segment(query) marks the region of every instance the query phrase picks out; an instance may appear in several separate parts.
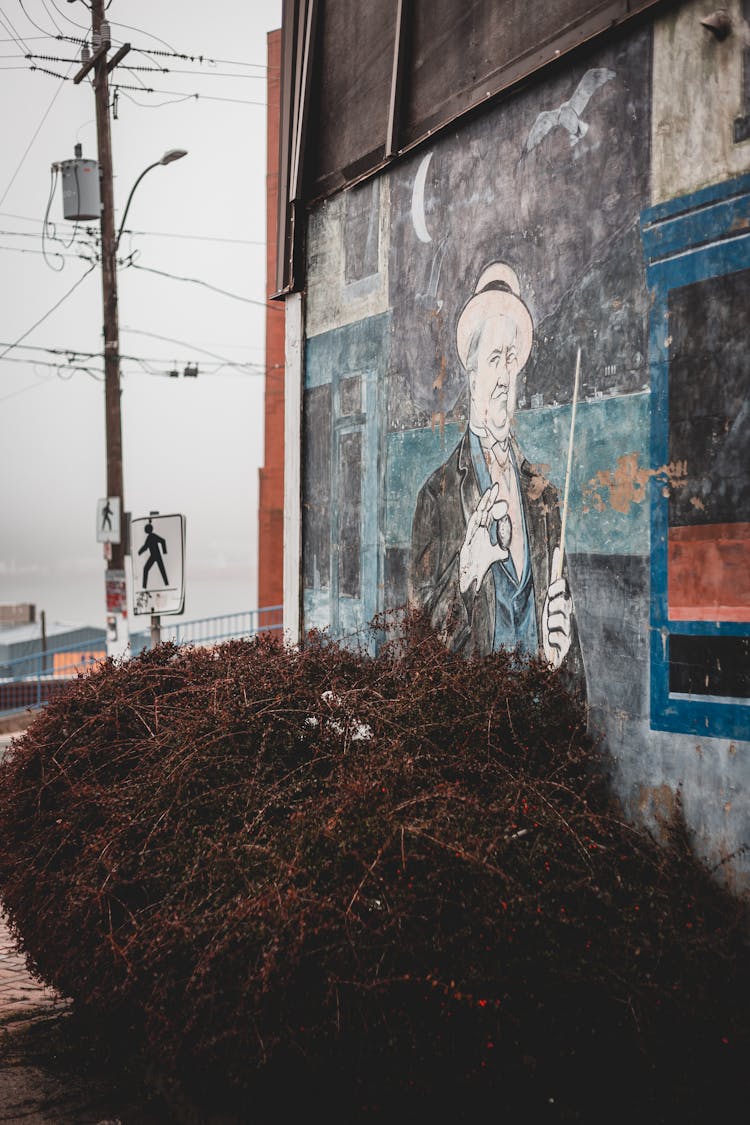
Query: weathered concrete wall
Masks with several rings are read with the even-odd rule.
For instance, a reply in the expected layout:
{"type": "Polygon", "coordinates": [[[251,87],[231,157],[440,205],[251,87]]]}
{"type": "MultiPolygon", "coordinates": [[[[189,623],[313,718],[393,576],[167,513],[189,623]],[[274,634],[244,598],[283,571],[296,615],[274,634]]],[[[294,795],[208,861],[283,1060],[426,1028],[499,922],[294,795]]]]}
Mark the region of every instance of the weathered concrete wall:
{"type": "Polygon", "coordinates": [[[739,33],[716,43],[690,3],[656,25],[620,34],[479,117],[470,118],[375,181],[329,201],[312,213],[308,235],[302,462],[303,623],[350,636],[379,610],[412,600],[425,607],[454,648],[482,652],[506,643],[544,652],[587,695],[593,729],[602,731],[616,762],[618,788],[631,813],[655,825],[680,792],[698,850],[717,862],[733,854],[721,871],[744,889],[750,888],[750,859],[738,853],[750,839],[750,590],[745,580],[750,536],[750,479],[747,454],[747,316],[741,314],[750,267],[750,145],[728,142],[740,111],[743,42],[739,33]],[[722,140],[695,139],[709,113],[722,140]],[[581,380],[574,394],[578,350],[581,380]]]}
{"type": "Polygon", "coordinates": [[[721,6],[732,20],[732,32],[721,41],[701,26],[700,21],[716,9],[700,0],[691,0],[656,23],[654,30],[652,199],[655,203],[687,193],[746,171],[750,162],[750,135],[743,141],[735,142],[735,121],[750,110],[744,103],[746,79],[743,72],[744,50],[750,47],[747,24],[743,18],[743,0],[726,0],[721,6]]]}

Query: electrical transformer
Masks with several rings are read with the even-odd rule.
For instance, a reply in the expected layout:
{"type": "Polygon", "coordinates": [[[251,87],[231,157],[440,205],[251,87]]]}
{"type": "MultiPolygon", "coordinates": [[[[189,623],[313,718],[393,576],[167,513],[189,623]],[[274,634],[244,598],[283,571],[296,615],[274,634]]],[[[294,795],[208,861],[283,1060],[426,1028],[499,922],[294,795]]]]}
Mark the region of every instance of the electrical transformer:
{"type": "Polygon", "coordinates": [[[77,154],[75,158],[60,162],[60,167],[62,174],[63,199],[64,220],[98,220],[100,216],[100,191],[98,165],[97,161],[83,158],[77,154]]]}

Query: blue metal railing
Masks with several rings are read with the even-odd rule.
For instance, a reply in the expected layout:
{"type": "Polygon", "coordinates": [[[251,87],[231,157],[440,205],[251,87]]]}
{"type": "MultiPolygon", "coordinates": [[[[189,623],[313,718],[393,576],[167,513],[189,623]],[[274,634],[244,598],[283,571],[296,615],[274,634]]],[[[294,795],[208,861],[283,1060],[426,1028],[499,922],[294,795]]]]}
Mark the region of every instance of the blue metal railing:
{"type": "MultiPolygon", "coordinates": [[[[62,686],[81,671],[87,670],[106,658],[106,645],[103,639],[76,642],[44,651],[40,650],[2,663],[0,667],[0,716],[41,706],[51,699],[62,686]]],[[[248,638],[262,632],[282,630],[283,624],[283,607],[279,605],[183,622],[162,623],[160,633],[161,641],[171,641],[179,645],[212,645],[229,639],[248,638]]],[[[140,631],[130,635],[130,653],[135,655],[151,645],[150,631],[140,631]]]]}
{"type": "MultiPolygon", "coordinates": [[[[203,618],[185,622],[166,622],[161,619],[160,636],[162,641],[172,641],[177,644],[187,644],[202,645],[218,643],[225,640],[253,636],[258,633],[282,628],[282,606],[278,605],[236,613],[203,618]]],[[[134,654],[150,646],[150,630],[146,630],[130,635],[131,650],[134,654]]]]}

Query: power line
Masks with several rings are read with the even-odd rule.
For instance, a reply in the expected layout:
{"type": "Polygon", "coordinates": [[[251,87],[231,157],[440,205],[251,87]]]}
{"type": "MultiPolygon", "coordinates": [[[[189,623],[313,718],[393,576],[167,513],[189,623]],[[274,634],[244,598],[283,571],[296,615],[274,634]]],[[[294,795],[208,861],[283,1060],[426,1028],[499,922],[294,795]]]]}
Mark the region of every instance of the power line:
{"type": "Polygon", "coordinates": [[[135,31],[139,33],[144,34],[165,46],[171,51],[175,49],[168,43],[154,34],[139,28],[116,21],[110,21],[110,25],[113,27],[122,27],[128,30],[135,31]]]}
{"type": "MultiPolygon", "coordinates": [[[[138,365],[122,371],[123,376],[144,373],[152,377],[174,377],[172,373],[182,368],[183,376],[186,368],[197,368],[197,364],[188,359],[173,359],[161,357],[149,359],[133,356],[121,355],[119,360],[138,365]]],[[[6,357],[0,362],[18,364],[33,368],[47,368],[55,371],[59,377],[67,379],[77,372],[85,373],[101,382],[104,377],[103,368],[91,366],[69,357],[67,364],[62,358],[56,361],[31,358],[6,357]]],[[[230,368],[231,373],[244,377],[263,377],[266,368],[261,366],[254,370],[243,370],[241,365],[217,362],[209,365],[202,365],[199,374],[209,377],[217,375],[226,368],[230,368]]]]}
{"type": "Polygon", "coordinates": [[[5,189],[0,199],[1,206],[18,174],[28,154],[55,102],[63,86],[64,81],[68,78],[66,75],[53,96],[26,148],[17,167],[5,189]]]}
{"type": "Polygon", "coordinates": [[[67,75],[63,75],[58,72],[51,69],[33,64],[28,67],[29,71],[48,75],[53,77],[60,78],[64,81],[68,79],[67,75]]]}
{"type": "Polygon", "coordinates": [[[146,87],[119,84],[113,84],[112,89],[118,91],[133,91],[143,94],[154,94],[172,96],[186,100],[190,99],[266,107],[266,101],[260,101],[222,97],[214,95],[205,95],[198,92],[189,93],[146,87]]]}
{"type": "Polygon", "coordinates": [[[226,363],[232,363],[226,357],[195,345],[187,342],[127,326],[121,326],[121,331],[144,336],[170,343],[177,344],[187,349],[192,352],[199,352],[226,363]]]}
{"type": "MultiPolygon", "coordinates": [[[[123,92],[134,91],[141,94],[160,95],[165,95],[183,100],[193,99],[197,100],[219,102],[227,104],[235,104],[256,106],[265,108],[268,102],[254,100],[223,97],[215,95],[208,95],[197,92],[187,92],[158,89],[144,85],[138,86],[117,83],[109,88],[114,92],[123,92]]],[[[32,72],[41,73],[65,80],[72,80],[66,75],[62,75],[58,72],[33,64],[28,68],[32,72]]],[[[131,101],[145,108],[155,108],[145,103],[140,103],[131,97],[131,101]]]]}
{"type": "Polygon", "coordinates": [[[87,26],[79,23],[58,7],[56,3],[52,0],[52,5],[68,22],[74,26],[87,31],[90,29],[87,26]]]}
{"type": "Polygon", "coordinates": [[[98,368],[94,368],[80,363],[74,360],[69,360],[67,368],[61,359],[56,362],[46,360],[31,358],[20,358],[7,356],[0,361],[3,363],[13,363],[35,367],[44,367],[51,368],[59,372],[62,370],[75,371],[83,371],[89,374],[93,377],[103,376],[103,371],[98,368]]]}
{"type": "MultiPolygon", "coordinates": [[[[41,234],[36,232],[5,230],[0,229],[0,237],[13,237],[39,240],[45,237],[41,234]]],[[[91,249],[91,243],[83,239],[75,239],[80,245],[91,249]]],[[[54,239],[58,236],[50,235],[50,238],[54,239]]],[[[71,244],[65,244],[66,248],[71,244]]]]}
{"type": "MultiPolygon", "coordinates": [[[[265,80],[265,74],[245,74],[233,73],[217,70],[176,69],[171,67],[127,65],[123,64],[123,69],[132,72],[163,74],[176,74],[192,76],[198,78],[211,78],[215,77],[244,80],[265,80]]],[[[46,54],[35,52],[24,56],[27,60],[60,63],[75,63],[81,61],[77,58],[71,58],[63,56],[46,54]]],[[[19,58],[14,54],[4,56],[0,55],[0,58],[19,58]]]]}
{"type": "Polygon", "coordinates": [[[12,350],[16,347],[36,328],[54,312],[65,300],[66,301],[91,272],[96,266],[92,264],[89,268],[54,305],[13,343],[7,346],[4,351],[0,353],[0,359],[2,359],[12,350]]]}
{"type": "MultiPolygon", "coordinates": [[[[19,344],[18,349],[24,351],[41,352],[45,354],[60,357],[55,363],[33,358],[6,358],[4,362],[37,363],[58,367],[61,358],[80,366],[82,362],[104,358],[104,351],[91,352],[68,348],[37,345],[19,344]]],[[[120,359],[141,364],[187,363],[187,360],[177,360],[173,357],[155,356],[140,356],[122,353],[120,359]]],[[[229,360],[207,352],[220,361],[217,367],[229,367],[239,369],[265,369],[265,363],[258,361],[251,361],[244,363],[229,360]]],[[[202,350],[187,344],[179,344],[187,349],[202,350]]],[[[0,347],[13,346],[0,342],[0,347]]]]}
{"type": "Polygon", "coordinates": [[[179,281],[196,284],[218,293],[249,304],[267,308],[281,309],[278,305],[271,302],[250,299],[212,285],[200,279],[177,275],[149,267],[139,265],[135,262],[130,262],[128,267],[179,281]]]}
{"type": "Polygon", "coordinates": [[[39,382],[23,388],[19,389],[1,397],[0,398],[0,402],[6,401],[9,399],[46,385],[44,382],[39,382]]]}
{"type": "MultiPolygon", "coordinates": [[[[74,26],[86,30],[85,26],[72,19],[65,11],[60,9],[55,2],[51,0],[52,6],[61,16],[74,26]]],[[[42,0],[43,5],[47,11],[46,4],[46,0],[42,0]]],[[[59,32],[61,30],[54,20],[53,21],[59,32]]],[[[51,20],[52,18],[51,13],[50,15],[51,20]]]]}
{"type": "MultiPolygon", "coordinates": [[[[243,245],[266,246],[265,240],[251,240],[239,239],[222,236],[193,235],[182,232],[154,231],[140,230],[132,228],[125,228],[122,234],[171,238],[243,245]]],[[[56,226],[77,226],[81,232],[98,239],[98,232],[95,228],[62,220],[56,226]]],[[[36,224],[39,220],[35,217],[0,211],[0,217],[11,218],[36,224]]]]}
{"type": "MultiPolygon", "coordinates": [[[[263,71],[276,70],[281,69],[277,67],[268,68],[267,64],[263,64],[237,60],[216,59],[201,55],[160,51],[155,48],[147,52],[156,57],[170,57],[185,61],[197,62],[201,65],[228,65],[242,67],[249,67],[263,71]]],[[[147,53],[136,46],[131,45],[131,50],[141,53],[147,53]]]]}
{"type": "MultiPolygon", "coordinates": [[[[45,32],[45,29],[35,22],[26,10],[23,0],[19,0],[20,7],[29,21],[35,28],[51,38],[53,37],[53,33],[45,32]]],[[[58,27],[57,29],[58,33],[60,30],[58,27]]]]}
{"type": "MultiPolygon", "coordinates": [[[[43,250],[38,250],[25,247],[15,246],[6,246],[0,245],[0,252],[13,252],[47,257],[47,253],[43,250]]],[[[54,256],[62,258],[83,260],[91,262],[92,259],[83,254],[66,253],[66,252],[52,249],[49,253],[54,256]]]]}
{"type": "Polygon", "coordinates": [[[157,67],[135,66],[124,66],[125,70],[144,73],[175,74],[192,76],[198,78],[206,78],[215,77],[248,80],[265,80],[265,74],[235,74],[217,70],[203,71],[190,70],[167,67],[157,67]]]}
{"type": "Polygon", "coordinates": [[[28,46],[24,39],[20,36],[12,22],[2,9],[0,9],[0,21],[3,25],[23,48],[28,51],[28,46]]]}
{"type": "Polygon", "coordinates": [[[178,232],[148,231],[125,228],[122,233],[134,236],[148,236],[181,239],[185,240],[202,241],[236,245],[246,245],[262,247],[266,245],[265,240],[250,240],[215,236],[193,235],[178,232]]]}
{"type": "MultiPolygon", "coordinates": [[[[275,72],[279,71],[280,67],[270,67],[266,64],[233,59],[216,59],[203,54],[172,51],[164,51],[154,48],[147,48],[135,46],[131,42],[131,51],[154,57],[174,58],[183,61],[195,62],[202,66],[226,65],[251,68],[267,72],[271,71],[275,72]]],[[[67,42],[81,46],[88,41],[84,38],[59,34],[54,36],[49,35],[30,37],[25,37],[25,42],[34,41],[45,38],[51,38],[61,42],[67,42]]],[[[112,41],[113,46],[119,46],[123,41],[114,37],[112,41]]],[[[18,42],[17,38],[11,39],[0,39],[0,42],[18,42]]],[[[76,25],[87,31],[84,25],[76,25]]]]}

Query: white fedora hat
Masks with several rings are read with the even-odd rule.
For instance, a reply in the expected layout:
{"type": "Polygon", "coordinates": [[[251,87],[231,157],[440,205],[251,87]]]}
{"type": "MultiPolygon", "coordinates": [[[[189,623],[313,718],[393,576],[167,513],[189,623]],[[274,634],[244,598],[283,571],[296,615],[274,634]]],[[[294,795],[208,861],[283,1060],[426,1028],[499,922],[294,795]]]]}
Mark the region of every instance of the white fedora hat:
{"type": "Polygon", "coordinates": [[[480,274],[473,294],[465,304],[458,318],[456,329],[456,341],[458,354],[463,367],[467,367],[468,355],[472,340],[485,319],[496,316],[507,316],[517,327],[517,347],[519,370],[527,363],[533,340],[533,324],[530,312],[520,297],[520,287],[516,272],[505,262],[492,262],[480,274]]]}

